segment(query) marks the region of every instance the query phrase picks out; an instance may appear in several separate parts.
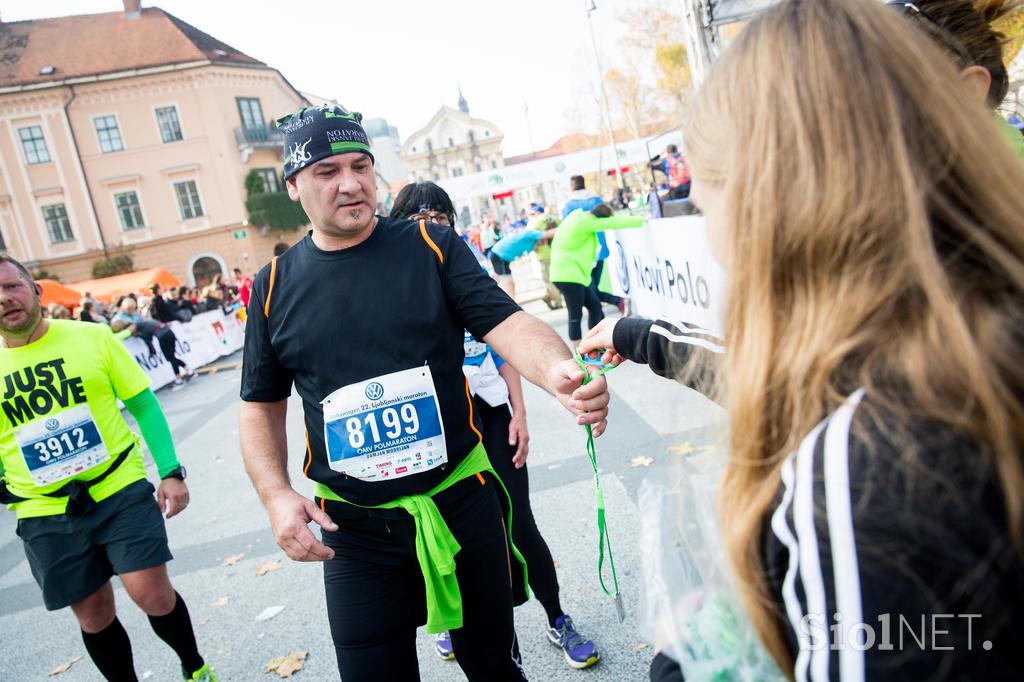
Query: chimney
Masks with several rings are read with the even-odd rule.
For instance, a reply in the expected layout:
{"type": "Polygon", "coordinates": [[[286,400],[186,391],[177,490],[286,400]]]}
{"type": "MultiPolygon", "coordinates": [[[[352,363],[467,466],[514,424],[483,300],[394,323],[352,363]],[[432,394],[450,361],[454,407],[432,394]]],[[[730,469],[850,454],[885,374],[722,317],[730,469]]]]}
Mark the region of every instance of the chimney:
{"type": "Polygon", "coordinates": [[[141,0],[123,0],[125,18],[129,20],[138,19],[141,15],[141,0]]]}

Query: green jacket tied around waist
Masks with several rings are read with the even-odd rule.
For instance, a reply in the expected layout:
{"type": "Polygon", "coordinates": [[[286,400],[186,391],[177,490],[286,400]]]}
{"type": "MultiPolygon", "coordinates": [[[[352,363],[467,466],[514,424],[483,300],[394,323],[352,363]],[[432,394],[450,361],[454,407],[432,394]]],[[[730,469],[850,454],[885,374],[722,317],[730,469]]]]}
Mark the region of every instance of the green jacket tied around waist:
{"type": "Polygon", "coordinates": [[[464,626],[461,595],[456,577],[456,556],[461,548],[433,500],[434,496],[460,481],[486,471],[500,484],[505,495],[507,513],[506,534],[512,554],[522,567],[523,597],[516,600],[518,604],[529,597],[528,579],[525,561],[512,542],[511,536],[512,520],[511,503],[503,484],[491,466],[483,444],[478,444],[463,461],[437,486],[424,494],[404,496],[383,504],[372,506],[356,505],[343,499],[323,484],[316,483],[316,496],[365,508],[403,508],[414,518],[416,533],[416,554],[424,578],[427,612],[426,630],[430,633],[438,633],[464,626]]]}

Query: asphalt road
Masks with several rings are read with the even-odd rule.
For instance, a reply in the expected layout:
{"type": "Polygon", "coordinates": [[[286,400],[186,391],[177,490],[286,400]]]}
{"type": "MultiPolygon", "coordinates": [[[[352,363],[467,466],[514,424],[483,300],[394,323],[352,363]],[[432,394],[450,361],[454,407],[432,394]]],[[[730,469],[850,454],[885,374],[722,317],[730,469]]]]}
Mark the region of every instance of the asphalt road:
{"type": "MultiPolygon", "coordinates": [[[[535,600],[516,609],[516,624],[526,672],[531,680],[578,680],[619,682],[646,679],[652,651],[639,627],[640,569],[638,539],[641,520],[636,507],[636,490],[645,476],[660,477],[689,442],[698,452],[716,438],[722,413],[701,396],[650,373],[645,367],[625,365],[609,376],[613,398],[608,432],[597,442],[609,527],[627,612],[626,622],[619,624],[612,601],[602,594],[597,577],[597,533],[591,469],[584,452],[584,434],[554,400],[536,387],[526,386],[527,417],[531,433],[530,474],[534,513],[557,563],[563,604],[582,632],[596,641],[604,659],[586,671],[571,671],[545,636],[545,613],[535,600]],[[633,466],[631,458],[652,457],[648,466],[633,466]]],[[[191,507],[167,523],[174,560],[169,565],[174,585],[189,606],[203,654],[225,681],[273,680],[278,676],[263,672],[270,658],[306,651],[305,669],[293,675],[298,680],[337,680],[337,671],[324,607],[321,565],[291,562],[275,545],[263,510],[243,470],[238,447],[239,352],[181,389],[157,393],[170,422],[181,461],[188,467],[191,507]],[[284,609],[265,621],[256,618],[271,606],[284,609]],[[280,567],[257,576],[257,570],[278,559],[280,567]]],[[[0,682],[49,679],[71,682],[102,680],[87,656],[56,677],[47,677],[57,666],[86,653],[71,611],[46,612],[26,562],[12,513],[0,510],[0,682]]],[[[120,618],[132,638],[136,669],[143,680],[179,680],[177,657],[153,633],[145,617],[114,580],[120,618]]],[[[421,676],[424,681],[464,680],[457,664],[442,661],[433,654],[432,639],[421,629],[418,640],[421,676]]],[[[311,495],[312,487],[300,472],[303,438],[300,402],[293,395],[288,417],[292,478],[300,492],[311,495]]],[[[535,303],[527,307],[565,334],[565,314],[535,303]]],[[[147,460],[151,480],[157,479],[151,462],[147,460]]]]}

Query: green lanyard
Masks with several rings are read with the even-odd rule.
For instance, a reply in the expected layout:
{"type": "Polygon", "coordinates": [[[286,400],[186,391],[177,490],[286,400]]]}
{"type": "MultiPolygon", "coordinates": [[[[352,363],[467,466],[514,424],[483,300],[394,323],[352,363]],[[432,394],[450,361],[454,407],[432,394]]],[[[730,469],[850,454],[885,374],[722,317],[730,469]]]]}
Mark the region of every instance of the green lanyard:
{"type": "MultiPolygon", "coordinates": [[[[598,572],[600,584],[605,594],[614,598],[617,614],[620,622],[624,622],[625,610],[619,588],[610,539],[606,525],[606,515],[603,491],[601,486],[595,445],[591,426],[587,423],[584,427],[587,435],[586,451],[593,469],[599,539],[599,557],[598,572]],[[603,566],[606,548],[613,582],[614,592],[610,591],[606,585],[603,573],[603,566]]],[[[593,378],[601,376],[611,371],[616,366],[612,365],[603,366],[594,376],[590,374],[586,363],[577,348],[574,352],[574,358],[584,373],[583,385],[588,384],[593,378]]]]}

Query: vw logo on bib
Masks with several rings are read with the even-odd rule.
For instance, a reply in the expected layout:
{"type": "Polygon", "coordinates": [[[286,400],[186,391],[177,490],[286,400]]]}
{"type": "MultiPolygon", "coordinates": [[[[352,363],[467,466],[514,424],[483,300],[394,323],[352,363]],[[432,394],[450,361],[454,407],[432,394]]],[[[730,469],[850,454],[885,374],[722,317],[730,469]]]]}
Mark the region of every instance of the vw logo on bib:
{"type": "Polygon", "coordinates": [[[384,391],[382,384],[378,382],[372,382],[365,388],[365,395],[369,400],[374,401],[381,399],[383,397],[384,391]]]}
{"type": "Polygon", "coordinates": [[[60,421],[55,418],[50,418],[45,421],[45,428],[49,431],[56,431],[60,426],[60,421]]]}

